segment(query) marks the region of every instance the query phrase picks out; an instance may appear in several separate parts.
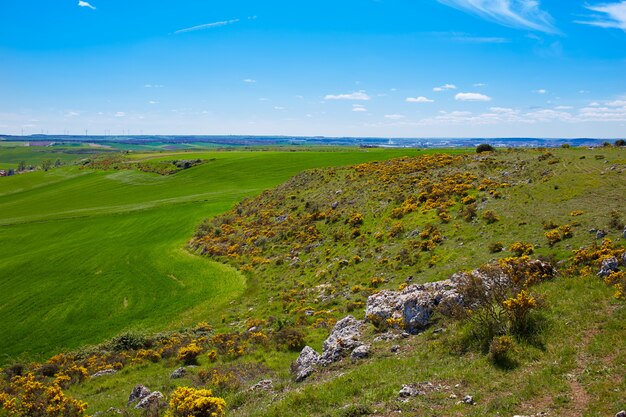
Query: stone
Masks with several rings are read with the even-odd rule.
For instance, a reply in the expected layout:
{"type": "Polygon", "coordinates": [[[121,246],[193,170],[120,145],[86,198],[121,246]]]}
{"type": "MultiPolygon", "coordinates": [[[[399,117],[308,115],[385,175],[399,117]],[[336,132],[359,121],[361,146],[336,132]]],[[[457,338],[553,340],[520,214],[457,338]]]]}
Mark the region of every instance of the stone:
{"type": "Polygon", "coordinates": [[[351,354],[351,358],[356,360],[361,359],[365,359],[369,357],[370,351],[370,345],[361,345],[353,350],[351,354]]]}
{"type": "Polygon", "coordinates": [[[112,375],[118,372],[114,369],[106,369],[97,372],[90,376],[90,378],[96,378],[108,375],[112,375]]]}
{"type": "Polygon", "coordinates": [[[619,412],[614,416],[617,417],[626,417],[626,411],[623,410],[619,412]]]}
{"type": "Polygon", "coordinates": [[[179,379],[184,377],[187,373],[187,369],[184,367],[179,367],[170,374],[170,378],[173,379],[179,379]]]}
{"type": "Polygon", "coordinates": [[[615,257],[611,257],[609,258],[602,261],[602,262],[600,271],[596,274],[600,277],[603,277],[608,276],[611,272],[615,272],[619,271],[619,263],[617,258],[615,257]]]}
{"type": "Polygon", "coordinates": [[[106,415],[115,414],[122,415],[123,413],[124,412],[120,409],[113,407],[111,407],[105,411],[96,412],[94,415],[94,417],[96,417],[106,415]]]}
{"type": "Polygon", "coordinates": [[[624,227],[623,234],[623,238],[626,239],[626,227],[624,227]]]}
{"type": "Polygon", "coordinates": [[[292,374],[294,374],[296,382],[301,382],[310,376],[318,365],[319,365],[321,356],[313,349],[309,346],[305,346],[297,359],[291,366],[291,370],[292,374]]]}
{"type": "Polygon", "coordinates": [[[405,398],[414,397],[422,394],[421,393],[416,387],[415,387],[411,385],[403,385],[400,391],[399,392],[399,397],[401,398],[405,398]]]}
{"type": "Polygon", "coordinates": [[[397,353],[400,349],[400,345],[393,345],[392,347],[391,345],[390,351],[393,353],[397,353]]]}
{"type": "Polygon", "coordinates": [[[625,251],[622,255],[621,259],[622,265],[626,267],[626,253],[625,251]]]}
{"type": "Polygon", "coordinates": [[[462,402],[468,405],[474,405],[475,403],[475,402],[472,396],[468,395],[467,395],[463,398],[462,402]]]}
{"type": "Polygon", "coordinates": [[[135,409],[145,409],[155,407],[159,407],[161,401],[164,397],[162,393],[158,391],[154,391],[147,396],[140,400],[138,404],[135,407],[135,409]]]}
{"type": "Polygon", "coordinates": [[[151,393],[150,389],[149,389],[143,385],[139,384],[134,387],[129,396],[128,401],[128,405],[129,405],[134,402],[142,399],[146,397],[151,394],[151,393]]]}
{"type": "Polygon", "coordinates": [[[266,380],[262,380],[257,383],[250,388],[249,391],[257,391],[261,390],[266,391],[273,391],[273,381],[268,379],[266,380]]]}
{"type": "Polygon", "coordinates": [[[604,238],[607,234],[605,231],[601,230],[597,230],[596,233],[596,239],[600,239],[604,238]]]}
{"type": "Polygon", "coordinates": [[[366,316],[368,320],[382,322],[390,318],[397,319],[402,318],[406,331],[411,334],[417,334],[428,326],[435,308],[441,303],[450,301],[461,302],[460,296],[456,290],[456,283],[452,278],[447,280],[431,283],[410,285],[400,291],[384,290],[369,297],[366,306],[366,316]]]}
{"type": "Polygon", "coordinates": [[[361,327],[364,323],[356,319],[353,316],[349,315],[336,323],[328,338],[323,343],[323,352],[319,362],[324,366],[337,361],[343,356],[347,354],[363,344],[360,340],[361,336],[361,327]]]}

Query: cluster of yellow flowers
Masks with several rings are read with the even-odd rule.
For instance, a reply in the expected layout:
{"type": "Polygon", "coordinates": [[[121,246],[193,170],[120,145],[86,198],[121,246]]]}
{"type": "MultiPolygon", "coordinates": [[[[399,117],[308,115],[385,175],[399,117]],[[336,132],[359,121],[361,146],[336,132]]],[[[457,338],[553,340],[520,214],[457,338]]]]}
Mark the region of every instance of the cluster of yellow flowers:
{"type": "Polygon", "coordinates": [[[224,399],[213,396],[213,391],[206,389],[197,389],[186,387],[179,387],[172,394],[170,402],[170,408],[166,416],[171,417],[224,417],[226,405],[224,399]]]}

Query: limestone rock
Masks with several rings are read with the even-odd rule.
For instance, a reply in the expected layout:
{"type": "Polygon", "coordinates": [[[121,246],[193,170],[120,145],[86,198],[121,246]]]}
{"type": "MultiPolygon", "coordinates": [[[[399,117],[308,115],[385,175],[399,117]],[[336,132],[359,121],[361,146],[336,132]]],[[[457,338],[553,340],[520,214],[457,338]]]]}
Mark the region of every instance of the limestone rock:
{"type": "Polygon", "coordinates": [[[608,276],[611,272],[615,272],[619,271],[619,263],[617,258],[615,257],[611,257],[602,261],[601,268],[597,275],[601,277],[603,277],[608,276]]]}
{"type": "Polygon", "coordinates": [[[258,390],[265,391],[273,391],[273,381],[268,379],[266,380],[262,380],[257,383],[250,388],[249,391],[260,391],[258,390]]]}
{"type": "Polygon", "coordinates": [[[151,390],[146,387],[143,385],[139,384],[134,387],[129,396],[128,401],[128,405],[136,401],[141,400],[151,394],[151,390]]]}
{"type": "Polygon", "coordinates": [[[164,397],[162,393],[158,391],[154,391],[147,396],[140,400],[138,404],[135,407],[135,409],[145,409],[155,407],[159,407],[161,401],[164,397]]]}
{"type": "Polygon", "coordinates": [[[319,365],[321,356],[313,349],[309,346],[305,346],[301,352],[297,360],[292,364],[291,368],[291,372],[294,374],[296,382],[300,382],[305,380],[309,376],[313,373],[314,369],[319,365]]]}
{"type": "Polygon", "coordinates": [[[170,378],[172,379],[176,379],[183,378],[187,373],[187,369],[184,367],[179,367],[170,374],[170,378]]]}
{"type": "Polygon", "coordinates": [[[106,369],[97,372],[90,376],[90,378],[96,378],[108,375],[112,375],[118,372],[114,369],[106,369]]]}
{"type": "Polygon", "coordinates": [[[360,340],[361,338],[361,327],[364,323],[356,319],[350,315],[337,322],[328,338],[323,342],[323,352],[319,362],[323,365],[327,365],[338,360],[343,356],[347,354],[363,344],[360,340]]]}
{"type": "Polygon", "coordinates": [[[361,345],[353,350],[351,354],[351,358],[356,360],[357,359],[365,359],[369,357],[370,351],[370,345],[361,345]]]}
{"type": "Polygon", "coordinates": [[[384,290],[369,297],[366,306],[366,318],[371,321],[383,321],[390,318],[397,319],[402,318],[405,329],[411,334],[415,334],[425,329],[428,325],[435,308],[442,302],[447,301],[461,302],[460,296],[456,291],[456,284],[454,277],[447,280],[427,284],[411,285],[400,291],[384,290]]]}

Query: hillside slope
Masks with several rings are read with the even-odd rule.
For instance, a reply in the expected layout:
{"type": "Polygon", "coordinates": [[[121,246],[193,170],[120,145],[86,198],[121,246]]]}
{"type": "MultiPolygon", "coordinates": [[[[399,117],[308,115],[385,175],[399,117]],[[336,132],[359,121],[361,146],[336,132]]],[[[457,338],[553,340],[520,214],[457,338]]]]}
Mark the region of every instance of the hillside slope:
{"type": "MultiPolygon", "coordinates": [[[[626,407],[626,353],[623,348],[626,329],[624,254],[624,196],[626,192],[626,152],[618,148],[592,149],[518,150],[473,155],[430,155],[303,172],[276,188],[239,203],[233,210],[202,222],[189,244],[190,249],[240,270],[248,280],[247,290],[237,301],[216,309],[198,326],[174,333],[148,336],[130,335],[94,349],[55,357],[47,363],[63,374],[84,366],[85,376],[74,379],[67,393],[88,403],[91,413],[114,407],[133,416],[143,413],[125,405],[130,391],[138,383],[163,392],[167,401],[178,386],[208,388],[226,401],[227,415],[306,416],[396,415],[402,412],[420,415],[481,416],[490,415],[609,416],[626,407]],[[528,278],[521,284],[504,288],[502,299],[492,298],[480,304],[481,294],[457,288],[469,301],[459,313],[436,310],[426,331],[403,334],[406,324],[401,321],[376,322],[364,315],[367,298],[384,290],[410,290],[414,284],[444,280],[459,271],[473,270],[487,264],[482,273],[504,271],[528,278]],[[364,359],[346,357],[315,368],[304,382],[295,382],[289,368],[306,343],[319,352],[336,323],[348,315],[367,320],[359,337],[371,347],[364,359]],[[533,275],[531,258],[539,258],[557,268],[558,275],[533,275]],[[620,271],[601,278],[595,274],[614,256],[620,271]],[[186,363],[200,366],[188,367],[182,378],[170,379],[171,371],[186,363]],[[88,378],[89,373],[114,368],[119,372],[99,378],[88,378]],[[501,325],[486,334],[483,325],[501,325]]],[[[36,375],[43,375],[40,365],[29,366],[36,375]]]]}

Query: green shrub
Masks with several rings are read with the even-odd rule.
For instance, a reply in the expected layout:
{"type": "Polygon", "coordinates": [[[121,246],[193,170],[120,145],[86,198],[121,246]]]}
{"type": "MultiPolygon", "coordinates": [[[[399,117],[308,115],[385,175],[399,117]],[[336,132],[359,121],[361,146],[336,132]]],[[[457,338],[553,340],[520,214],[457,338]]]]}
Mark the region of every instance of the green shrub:
{"type": "Polygon", "coordinates": [[[490,152],[494,152],[495,150],[495,149],[492,145],[486,144],[481,144],[477,146],[476,151],[477,153],[490,152]]]}

